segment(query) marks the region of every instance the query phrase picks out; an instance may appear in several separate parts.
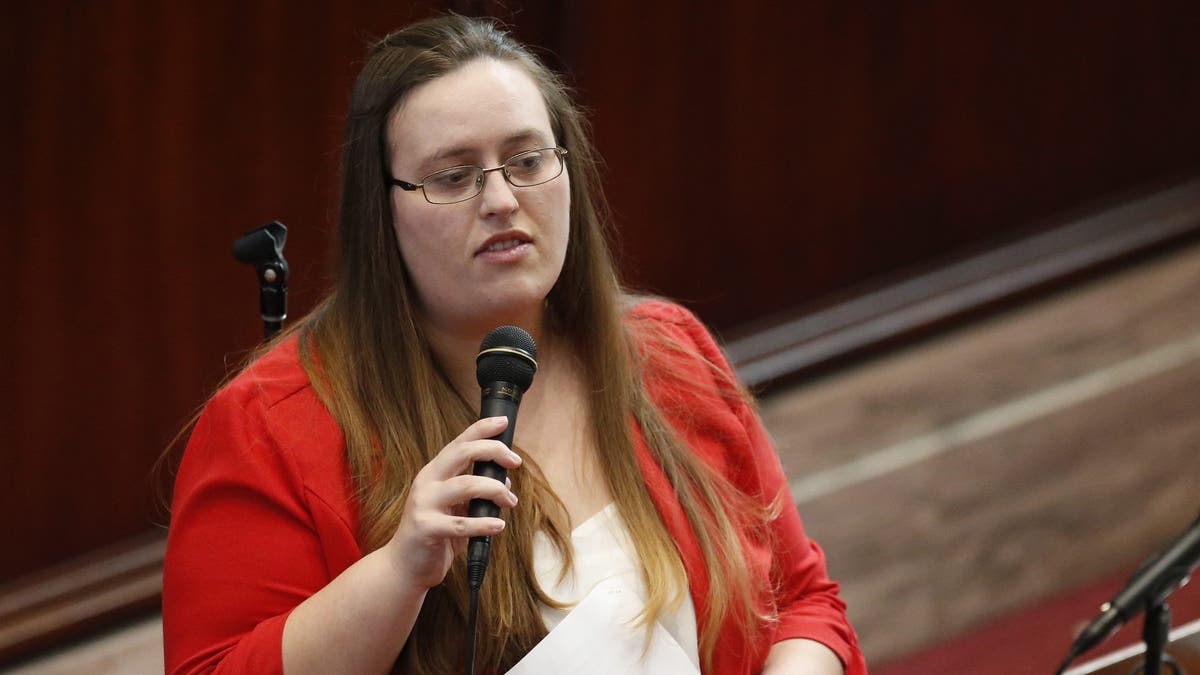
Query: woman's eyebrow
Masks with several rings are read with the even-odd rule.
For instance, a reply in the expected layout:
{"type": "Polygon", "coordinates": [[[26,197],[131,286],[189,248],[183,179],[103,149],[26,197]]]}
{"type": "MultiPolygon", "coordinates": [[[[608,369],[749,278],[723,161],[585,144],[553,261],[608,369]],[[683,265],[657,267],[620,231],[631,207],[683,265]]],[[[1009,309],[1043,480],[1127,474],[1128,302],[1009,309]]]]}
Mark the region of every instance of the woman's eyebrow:
{"type": "Polygon", "coordinates": [[[450,159],[464,164],[476,151],[472,148],[468,146],[458,146],[441,149],[420,163],[419,168],[424,169],[435,168],[434,165],[443,164],[450,159]]]}
{"type": "Polygon", "coordinates": [[[534,140],[541,142],[545,142],[541,131],[533,128],[528,128],[517,132],[511,135],[504,140],[505,145],[512,145],[523,142],[534,140]]]}
{"type": "MultiPolygon", "coordinates": [[[[441,148],[420,163],[417,169],[421,172],[448,168],[450,162],[457,164],[468,164],[479,152],[478,147],[470,145],[460,145],[441,148]]],[[[513,133],[503,139],[501,143],[502,148],[533,141],[540,143],[546,143],[545,136],[540,130],[533,128],[526,128],[513,133]]]]}

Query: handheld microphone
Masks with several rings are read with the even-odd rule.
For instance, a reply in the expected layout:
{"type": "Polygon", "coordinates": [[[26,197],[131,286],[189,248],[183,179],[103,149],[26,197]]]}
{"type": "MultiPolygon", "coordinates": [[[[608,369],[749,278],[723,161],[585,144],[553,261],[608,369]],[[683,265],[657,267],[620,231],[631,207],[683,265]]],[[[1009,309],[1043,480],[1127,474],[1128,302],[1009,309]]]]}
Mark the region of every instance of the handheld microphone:
{"type": "Polygon", "coordinates": [[[1123,625],[1149,607],[1165,602],[1168,596],[1188,581],[1191,573],[1200,562],[1200,517],[1196,518],[1184,533],[1163,552],[1150,560],[1137,570],[1129,582],[1113,599],[1102,606],[1100,615],[1083,630],[1072,645],[1068,661],[1098,645],[1123,625]]]}
{"type": "MultiPolygon", "coordinates": [[[[508,426],[495,438],[511,448],[515,430],[516,419],[521,397],[531,384],[537,369],[536,344],[527,332],[517,326],[502,326],[493,330],[483,339],[477,359],[477,380],[481,389],[480,418],[503,416],[508,417],[508,426]]],[[[469,582],[474,589],[481,585],[489,559],[491,538],[487,536],[476,536],[469,540],[467,555],[469,582]]],[[[473,475],[486,476],[504,483],[507,476],[507,470],[495,462],[483,461],[474,463],[473,475]]],[[[499,515],[499,507],[489,499],[471,499],[468,512],[471,517],[495,517],[499,515]]]]}

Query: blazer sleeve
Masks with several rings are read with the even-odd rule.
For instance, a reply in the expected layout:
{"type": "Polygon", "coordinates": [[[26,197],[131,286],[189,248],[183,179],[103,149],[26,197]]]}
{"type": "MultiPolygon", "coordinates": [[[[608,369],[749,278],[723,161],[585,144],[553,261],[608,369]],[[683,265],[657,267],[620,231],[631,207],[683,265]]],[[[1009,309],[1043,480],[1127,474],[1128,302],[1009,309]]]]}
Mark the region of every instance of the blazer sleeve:
{"type": "MultiPolygon", "coordinates": [[[[786,501],[779,516],[773,523],[774,558],[772,567],[779,618],[774,637],[775,642],[791,638],[807,638],[821,642],[837,654],[848,675],[866,675],[866,665],[857,641],[857,637],[846,616],[846,605],[838,594],[839,586],[829,578],[823,552],[816,542],[806,536],[798,510],[789,497],[786,501]]],[[[754,461],[763,495],[789,495],[788,485],[777,454],[756,415],[747,405],[741,413],[754,451],[754,461]]]]}
{"type": "Polygon", "coordinates": [[[172,674],[213,673],[282,673],[282,631],[291,610],[331,580],[317,532],[320,528],[294,458],[280,448],[272,433],[267,404],[249,387],[230,387],[216,394],[202,413],[186,448],[176,481],[164,576],[163,605],[166,672],[172,674]]]}
{"type": "Polygon", "coordinates": [[[798,511],[790,496],[788,483],[777,453],[755,410],[745,394],[735,386],[733,372],[710,333],[697,318],[684,308],[674,305],[667,305],[675,311],[677,320],[701,356],[728,375],[728,382],[716,384],[722,397],[739,421],[746,435],[732,448],[749,456],[730,458],[728,464],[730,477],[746,494],[758,497],[765,506],[782,497],[783,509],[771,524],[773,539],[771,570],[778,620],[774,630],[773,642],[794,638],[808,638],[824,644],[840,658],[847,675],[866,675],[867,669],[855,633],[847,618],[845,602],[838,596],[839,586],[828,576],[824,554],[818,544],[807,537],[798,511]]]}

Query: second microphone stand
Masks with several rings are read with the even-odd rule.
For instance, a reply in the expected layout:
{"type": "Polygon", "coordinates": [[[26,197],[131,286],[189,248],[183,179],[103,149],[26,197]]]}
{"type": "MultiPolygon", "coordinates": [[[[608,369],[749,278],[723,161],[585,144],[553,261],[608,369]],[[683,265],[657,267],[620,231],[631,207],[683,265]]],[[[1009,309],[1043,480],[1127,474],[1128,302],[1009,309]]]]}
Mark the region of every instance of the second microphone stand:
{"type": "Polygon", "coordinates": [[[1163,666],[1169,666],[1171,675],[1185,675],[1183,669],[1164,651],[1170,639],[1171,614],[1168,602],[1164,599],[1158,602],[1152,602],[1145,611],[1142,636],[1146,649],[1143,664],[1134,668],[1131,675],[1164,675],[1163,666]]]}
{"type": "Polygon", "coordinates": [[[233,256],[238,261],[255,267],[260,286],[260,306],[262,319],[264,323],[264,339],[269,340],[279,332],[287,315],[287,289],[288,265],[282,253],[287,239],[287,227],[278,220],[248,232],[234,243],[233,256]]]}

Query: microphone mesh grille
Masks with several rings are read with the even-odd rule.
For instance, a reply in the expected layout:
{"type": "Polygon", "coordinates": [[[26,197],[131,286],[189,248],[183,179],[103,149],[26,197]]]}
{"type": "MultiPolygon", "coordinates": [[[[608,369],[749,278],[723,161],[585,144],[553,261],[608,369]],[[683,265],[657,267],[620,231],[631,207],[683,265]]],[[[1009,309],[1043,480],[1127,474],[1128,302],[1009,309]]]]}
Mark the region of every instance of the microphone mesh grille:
{"type": "Polygon", "coordinates": [[[477,381],[481,387],[497,382],[507,382],[517,385],[523,392],[530,386],[537,367],[536,362],[537,349],[533,338],[524,330],[515,326],[501,326],[491,331],[483,340],[480,347],[480,354],[477,358],[477,381]],[[487,352],[494,349],[505,349],[514,351],[487,352]]]}

